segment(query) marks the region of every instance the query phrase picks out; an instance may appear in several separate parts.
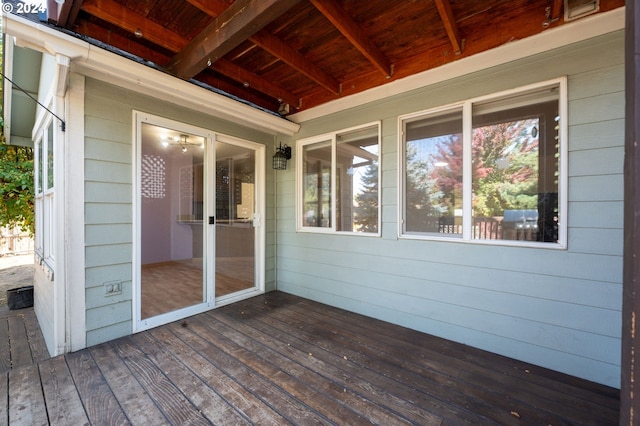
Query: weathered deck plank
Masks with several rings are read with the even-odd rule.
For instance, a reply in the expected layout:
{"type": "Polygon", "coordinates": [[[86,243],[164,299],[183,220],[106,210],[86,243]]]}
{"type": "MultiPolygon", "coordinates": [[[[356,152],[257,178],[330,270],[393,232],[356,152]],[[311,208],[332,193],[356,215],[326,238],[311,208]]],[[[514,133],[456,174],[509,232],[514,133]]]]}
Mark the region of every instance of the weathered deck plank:
{"type": "Polygon", "coordinates": [[[64,357],[57,357],[45,361],[39,364],[39,368],[42,386],[49,420],[52,424],[69,425],[88,425],[89,421],[82,406],[82,404],[64,357]]]}
{"type": "Polygon", "coordinates": [[[0,317],[0,372],[8,372],[11,368],[11,357],[10,348],[9,331],[8,318],[4,317],[5,318],[0,317]]]}
{"type": "Polygon", "coordinates": [[[9,333],[9,340],[11,347],[11,367],[14,368],[22,366],[29,365],[33,363],[29,341],[24,322],[24,317],[22,314],[18,314],[8,317],[9,333]]]}
{"type": "MultiPolygon", "coordinates": [[[[285,392],[308,405],[310,409],[333,422],[353,425],[370,423],[369,419],[342,404],[325,390],[331,387],[338,388],[337,384],[331,382],[327,379],[318,375],[306,374],[311,371],[303,368],[296,368],[295,360],[272,350],[267,346],[257,342],[249,336],[240,334],[234,330],[228,329],[221,323],[216,322],[214,327],[210,326],[211,320],[198,318],[192,326],[201,335],[212,336],[216,345],[226,352],[240,355],[251,368],[262,377],[273,382],[285,392]]],[[[338,396],[342,397],[343,390],[338,396]]],[[[373,410],[373,405],[368,407],[373,410]]]]}
{"type": "MultiPolygon", "coordinates": [[[[393,395],[386,389],[375,389],[369,382],[363,381],[334,365],[345,364],[349,361],[338,355],[328,362],[315,351],[309,351],[296,345],[298,339],[290,335],[274,333],[268,334],[260,332],[254,323],[251,327],[234,324],[238,329],[230,328],[224,317],[218,316],[209,320],[210,327],[230,336],[237,335],[238,331],[245,333],[248,338],[238,340],[244,343],[250,351],[266,356],[265,365],[272,363],[290,374],[288,380],[300,380],[344,405],[340,408],[334,408],[335,414],[350,419],[349,424],[372,422],[379,424],[407,424],[411,421],[398,415],[402,408],[384,406],[389,404],[393,405],[393,395]],[[374,398],[368,398],[358,391],[357,386],[369,387],[368,391],[378,393],[374,398]]],[[[442,418],[428,413],[416,414],[424,422],[439,422],[442,418]]]]}
{"type": "MultiPolygon", "coordinates": [[[[596,385],[600,391],[607,391],[606,396],[590,392],[585,394],[586,399],[574,397],[583,393],[584,386],[591,387],[595,384],[581,381],[571,384],[575,379],[558,373],[462,345],[455,345],[448,341],[431,336],[415,340],[415,333],[380,321],[370,320],[356,325],[344,311],[331,311],[327,313],[318,309],[322,305],[302,303],[291,306],[299,315],[313,319],[312,324],[332,328],[340,327],[346,339],[357,339],[366,347],[374,348],[373,354],[379,354],[380,349],[376,342],[382,337],[389,344],[395,346],[404,354],[402,363],[397,365],[396,371],[401,374],[409,370],[421,375],[424,367],[428,367],[439,374],[456,375],[456,383],[447,383],[447,388],[464,386],[463,393],[488,399],[487,389],[492,389],[497,400],[509,399],[514,405],[513,411],[533,419],[540,415],[544,416],[544,420],[556,425],[563,417],[571,416],[581,423],[604,421],[618,412],[617,391],[596,385]],[[549,420],[556,416],[555,423],[549,420]]],[[[480,411],[476,405],[474,412],[480,411]]]]}
{"type": "Polygon", "coordinates": [[[307,407],[285,392],[270,380],[261,376],[254,371],[250,364],[243,358],[236,358],[235,354],[226,352],[218,346],[215,337],[210,335],[205,328],[195,323],[195,319],[189,322],[188,330],[194,332],[189,334],[186,333],[182,335],[188,343],[208,360],[227,375],[234,378],[260,400],[262,404],[268,405],[277,411],[288,422],[295,424],[324,424],[328,423],[327,419],[307,407]]]}
{"type": "Polygon", "coordinates": [[[38,323],[37,318],[33,309],[23,309],[21,312],[25,327],[26,335],[28,340],[31,353],[32,362],[40,362],[49,359],[50,355],[46,347],[46,344],[38,323]]]}
{"type": "Polygon", "coordinates": [[[132,373],[132,378],[138,381],[155,402],[172,424],[210,425],[198,410],[170,380],[165,373],[150,361],[149,357],[132,342],[131,336],[114,341],[112,345],[116,352],[124,361],[132,373]]]}
{"type": "Polygon", "coordinates": [[[112,424],[125,425],[130,424],[116,398],[113,391],[105,380],[96,364],[92,358],[89,351],[85,350],[65,355],[66,361],[75,383],[87,416],[92,424],[112,424]]]}
{"type": "MultiPolygon", "coordinates": [[[[270,320],[271,314],[260,318],[269,322],[266,326],[252,320],[251,327],[263,331],[265,335],[254,334],[255,338],[265,341],[287,342],[293,357],[306,368],[319,370],[333,381],[339,384],[345,392],[351,393],[367,399],[377,406],[396,413],[396,422],[405,421],[420,424],[437,424],[444,418],[450,418],[463,423],[472,423],[474,416],[461,410],[453,409],[435,398],[429,398],[413,391],[412,387],[389,379],[372,368],[362,369],[351,361],[345,354],[350,352],[344,348],[333,352],[313,343],[302,327],[285,326],[283,330],[276,327],[282,324],[270,320]]],[[[230,314],[236,322],[242,322],[242,318],[248,318],[250,314],[248,309],[238,315],[230,314]]],[[[333,330],[324,330],[322,335],[333,334],[333,330]]],[[[220,315],[215,318],[225,321],[220,315]]]]}
{"type": "Polygon", "coordinates": [[[49,425],[47,412],[41,385],[41,380],[37,364],[32,364],[9,371],[9,396],[8,400],[9,424],[38,426],[39,425],[49,425]]]}
{"type": "Polygon", "coordinates": [[[127,418],[134,424],[142,424],[146,423],[160,426],[170,424],[150,397],[148,393],[144,390],[137,380],[132,379],[131,372],[109,343],[99,345],[88,349],[110,388],[119,390],[114,395],[122,408],[127,418]]]}
{"type": "Polygon", "coordinates": [[[8,397],[9,393],[8,386],[8,372],[6,373],[1,373],[0,376],[0,424],[9,424],[9,416],[8,397]]]}
{"type": "MultiPolygon", "coordinates": [[[[369,318],[279,292],[274,292],[71,354],[18,367],[0,375],[0,424],[259,424],[270,425],[293,424],[438,424],[529,425],[546,424],[617,425],[619,394],[617,390],[369,318]]],[[[4,319],[8,335],[22,327],[21,338],[33,341],[25,346],[14,341],[23,361],[30,350],[32,363],[40,358],[35,330],[27,315],[4,319]]],[[[0,334],[3,322],[0,313],[0,334]]]]}
{"type": "Polygon", "coordinates": [[[264,406],[261,401],[247,390],[232,377],[227,375],[201,355],[197,349],[186,342],[191,339],[183,335],[192,333],[188,330],[184,330],[183,327],[173,324],[166,327],[162,327],[151,330],[150,334],[171,347],[174,355],[182,361],[191,371],[197,371],[199,376],[210,386],[214,389],[240,413],[247,418],[258,424],[269,425],[280,425],[288,422],[285,419],[268,406],[264,406]]]}
{"type": "MultiPolygon", "coordinates": [[[[333,317],[317,310],[317,306],[302,303],[292,305],[285,311],[281,311],[269,318],[280,318],[284,323],[301,327],[307,324],[305,334],[312,340],[319,340],[316,336],[322,336],[322,341],[333,351],[349,346],[349,342],[358,341],[358,349],[349,351],[348,357],[363,366],[377,365],[376,370],[402,383],[415,383],[417,390],[457,406],[465,406],[475,413],[499,423],[505,422],[515,415],[543,423],[560,424],[565,415],[581,416],[578,420],[585,422],[599,419],[594,414],[586,412],[582,404],[573,400],[563,401],[566,394],[556,390],[550,380],[544,385],[526,385],[526,377],[522,378],[509,371],[496,371],[494,367],[489,367],[476,363],[484,353],[478,352],[473,363],[465,353],[446,349],[440,343],[450,343],[431,336],[416,340],[414,331],[409,339],[404,339],[395,326],[390,334],[384,330],[385,325],[371,320],[364,322],[345,321],[352,317],[333,317]],[[512,405],[496,411],[496,406],[507,399],[512,405]],[[332,338],[323,338],[324,330],[334,330],[332,338]],[[384,339],[385,346],[379,344],[380,339],[384,339]],[[546,407],[542,410],[535,407],[546,407]],[[386,347],[390,352],[384,352],[386,347]],[[372,328],[369,324],[377,326],[372,328]]],[[[520,376],[528,375],[525,370],[520,376]]]]}
{"type": "Polygon", "coordinates": [[[216,424],[220,424],[249,425],[249,420],[236,411],[210,386],[181,362],[173,356],[171,352],[162,348],[166,347],[163,342],[158,340],[149,333],[134,335],[132,339],[146,355],[186,397],[204,417],[216,424]]]}

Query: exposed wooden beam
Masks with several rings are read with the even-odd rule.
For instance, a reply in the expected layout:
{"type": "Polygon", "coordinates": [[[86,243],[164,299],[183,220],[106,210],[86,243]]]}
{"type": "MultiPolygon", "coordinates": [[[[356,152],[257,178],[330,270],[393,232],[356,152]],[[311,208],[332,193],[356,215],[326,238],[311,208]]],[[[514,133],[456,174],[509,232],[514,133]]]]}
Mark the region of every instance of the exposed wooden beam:
{"type": "Polygon", "coordinates": [[[242,101],[248,102],[259,106],[273,112],[277,111],[280,103],[274,98],[270,98],[261,93],[254,91],[242,90],[241,94],[238,93],[240,89],[233,83],[225,78],[221,78],[217,75],[213,73],[202,73],[198,75],[198,80],[207,85],[219,90],[224,93],[237,97],[242,101]]]}
{"type": "Polygon", "coordinates": [[[391,63],[388,59],[353,20],[349,17],[346,11],[334,0],[309,0],[350,42],[357,49],[375,66],[387,77],[391,77],[393,71],[391,63]]]}
{"type": "Polygon", "coordinates": [[[211,68],[243,84],[256,90],[288,104],[295,108],[300,107],[300,98],[275,84],[231,62],[224,59],[220,59],[213,64],[211,68]]]}
{"type": "Polygon", "coordinates": [[[278,58],[309,78],[313,80],[334,94],[340,94],[341,90],[340,83],[314,64],[307,60],[299,53],[283,42],[278,38],[265,31],[261,31],[251,36],[251,41],[278,58]]]}
{"type": "MultiPolygon", "coordinates": [[[[85,4],[86,11],[97,17],[129,31],[134,27],[141,30],[144,38],[162,46],[172,52],[179,52],[189,44],[189,40],[161,26],[148,21],[136,13],[116,3],[112,0],[92,0],[85,4]]],[[[241,83],[247,82],[252,88],[276,99],[280,99],[294,107],[298,107],[300,103],[300,98],[271,82],[232,63],[227,60],[215,67],[217,71],[241,83]]]]}
{"type": "Polygon", "coordinates": [[[73,0],[73,2],[67,21],[67,28],[71,28],[76,24],[77,18],[84,0],[73,0]]]}
{"type": "Polygon", "coordinates": [[[184,79],[190,79],[209,65],[222,57],[231,50],[296,4],[300,0],[237,0],[215,18],[213,22],[189,42],[187,46],[171,59],[167,67],[170,72],[184,79]]]}
{"type": "Polygon", "coordinates": [[[206,13],[210,16],[215,18],[223,12],[223,11],[229,7],[229,4],[224,2],[224,0],[187,0],[188,3],[202,11],[206,13]]]}
{"type": "Polygon", "coordinates": [[[142,32],[142,37],[156,44],[174,52],[178,51],[188,44],[188,40],[173,32],[169,31],[163,26],[149,20],[112,0],[88,0],[83,3],[82,8],[86,12],[132,33],[134,33],[138,30],[142,32]]]}
{"type": "Polygon", "coordinates": [[[103,40],[110,45],[122,50],[127,51],[137,56],[146,60],[162,66],[167,63],[170,58],[167,54],[162,52],[163,49],[152,48],[147,45],[143,45],[135,39],[129,38],[119,32],[109,31],[103,27],[94,22],[82,20],[75,27],[77,31],[89,37],[99,40],[103,40]]]}
{"type": "MultiPolygon", "coordinates": [[[[276,37],[265,30],[260,30],[250,37],[249,40],[309,78],[334,94],[339,94],[341,90],[340,83],[320,68],[309,61],[296,51],[276,37]]],[[[213,17],[217,17],[225,8],[224,4],[219,0],[188,0],[190,4],[198,8],[213,17]]]]}
{"type": "Polygon", "coordinates": [[[58,20],[57,24],[62,27],[66,27],[69,20],[69,16],[71,12],[72,7],[72,3],[71,1],[67,1],[59,8],[58,20]]]}
{"type": "Polygon", "coordinates": [[[463,48],[462,41],[460,37],[457,24],[449,0],[435,0],[436,5],[442,21],[453,48],[454,54],[460,54],[463,48]]]}
{"type": "Polygon", "coordinates": [[[562,10],[563,0],[552,0],[551,12],[550,13],[549,19],[553,22],[559,20],[560,16],[562,10]]]}

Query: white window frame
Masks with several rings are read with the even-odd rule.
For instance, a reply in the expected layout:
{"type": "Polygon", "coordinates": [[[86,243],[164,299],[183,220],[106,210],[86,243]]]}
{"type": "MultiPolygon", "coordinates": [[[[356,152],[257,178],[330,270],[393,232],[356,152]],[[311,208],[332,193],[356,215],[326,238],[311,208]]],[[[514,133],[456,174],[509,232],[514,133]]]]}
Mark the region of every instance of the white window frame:
{"type": "Polygon", "coordinates": [[[34,206],[35,212],[35,252],[40,258],[44,258],[43,237],[43,222],[44,218],[43,213],[43,201],[44,197],[43,192],[43,185],[39,182],[43,175],[42,174],[42,160],[43,151],[42,147],[43,143],[43,133],[40,132],[37,139],[34,144],[34,178],[35,200],[34,206]]]}
{"type": "Polygon", "coordinates": [[[54,202],[55,198],[55,174],[53,184],[49,187],[48,175],[55,172],[56,131],[52,116],[45,121],[35,134],[37,135],[34,146],[35,213],[35,252],[48,266],[52,270],[55,263],[56,214],[54,202]],[[53,156],[52,165],[48,164],[49,154],[53,156]]]}
{"type": "Polygon", "coordinates": [[[427,240],[510,246],[525,246],[550,249],[567,249],[568,191],[568,116],[567,77],[558,78],[524,86],[431,109],[398,116],[398,238],[404,239],[427,240]],[[472,148],[473,104],[495,100],[546,87],[556,85],[559,89],[559,124],[558,193],[558,243],[547,242],[512,240],[492,240],[472,239],[472,148]],[[404,127],[404,123],[455,109],[462,109],[463,133],[463,197],[462,234],[432,234],[408,233],[404,231],[404,222],[406,207],[406,195],[405,168],[406,158],[404,127]]]}
{"type": "Polygon", "coordinates": [[[381,217],[382,167],[381,169],[382,150],[381,121],[375,121],[339,130],[307,138],[301,139],[296,141],[296,151],[298,154],[296,157],[296,228],[297,232],[303,232],[329,234],[352,235],[367,237],[379,237],[381,234],[381,217]],[[351,132],[373,126],[377,126],[378,150],[378,203],[377,232],[336,231],[337,218],[336,203],[337,190],[336,185],[337,162],[336,160],[337,154],[337,137],[339,134],[351,132]],[[321,142],[331,142],[331,227],[313,227],[304,225],[304,214],[303,209],[304,201],[303,150],[305,146],[312,145],[321,142]]]}

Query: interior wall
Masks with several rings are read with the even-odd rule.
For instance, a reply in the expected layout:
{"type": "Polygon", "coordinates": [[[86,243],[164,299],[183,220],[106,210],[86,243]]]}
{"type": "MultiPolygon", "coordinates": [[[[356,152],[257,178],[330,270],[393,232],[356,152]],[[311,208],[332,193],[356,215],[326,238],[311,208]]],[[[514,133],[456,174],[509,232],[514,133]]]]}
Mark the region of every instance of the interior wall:
{"type": "Polygon", "coordinates": [[[624,34],[620,31],[453,79],[426,83],[423,88],[303,123],[299,134],[285,142],[295,148],[295,140],[382,119],[382,234],[381,238],[296,232],[295,209],[295,161],[290,161],[290,169],[277,175],[278,289],[493,352],[618,388],[620,377],[620,352],[623,220],[624,72],[624,34]],[[568,180],[568,245],[567,250],[405,239],[398,238],[398,145],[398,116],[551,79],[568,76],[569,173],[568,180]]]}

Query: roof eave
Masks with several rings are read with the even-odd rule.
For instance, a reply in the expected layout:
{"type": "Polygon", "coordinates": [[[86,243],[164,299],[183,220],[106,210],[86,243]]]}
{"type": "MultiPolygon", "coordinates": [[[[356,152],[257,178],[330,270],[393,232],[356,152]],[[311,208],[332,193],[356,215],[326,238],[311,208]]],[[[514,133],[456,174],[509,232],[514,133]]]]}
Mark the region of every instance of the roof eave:
{"type": "Polygon", "coordinates": [[[3,19],[4,33],[15,37],[17,45],[55,55],[62,55],[70,58],[72,70],[82,74],[162,100],[170,99],[172,103],[197,111],[204,112],[237,124],[267,133],[291,136],[298,132],[300,125],[244,104],[157,70],[135,62],[48,27],[11,14],[4,14],[3,19]]]}

